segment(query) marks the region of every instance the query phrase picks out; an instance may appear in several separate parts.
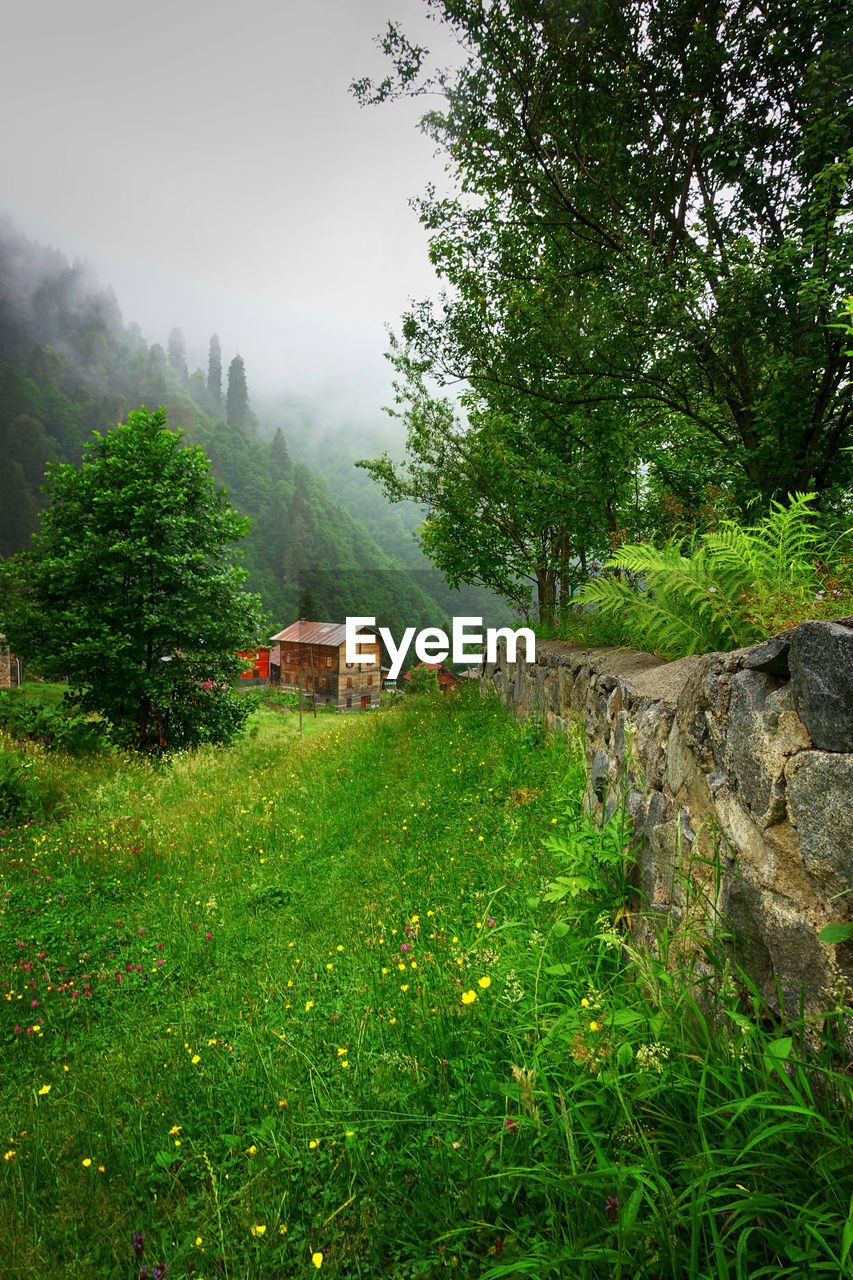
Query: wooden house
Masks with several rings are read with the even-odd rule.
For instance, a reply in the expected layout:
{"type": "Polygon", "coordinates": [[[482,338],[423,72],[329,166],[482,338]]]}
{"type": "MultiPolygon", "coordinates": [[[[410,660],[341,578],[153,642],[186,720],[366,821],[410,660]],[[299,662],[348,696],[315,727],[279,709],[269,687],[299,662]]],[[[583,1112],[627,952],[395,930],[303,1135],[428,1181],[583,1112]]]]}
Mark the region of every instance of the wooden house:
{"type": "Polygon", "coordinates": [[[372,635],[372,641],[360,641],[359,648],[363,654],[374,653],[375,662],[346,663],[345,624],[300,621],[273,636],[269,670],[271,683],[278,683],[282,690],[301,690],[309,697],[315,698],[318,705],[332,705],[343,711],[379,705],[381,686],[381,646],[377,634],[362,629],[362,633],[372,635]]]}

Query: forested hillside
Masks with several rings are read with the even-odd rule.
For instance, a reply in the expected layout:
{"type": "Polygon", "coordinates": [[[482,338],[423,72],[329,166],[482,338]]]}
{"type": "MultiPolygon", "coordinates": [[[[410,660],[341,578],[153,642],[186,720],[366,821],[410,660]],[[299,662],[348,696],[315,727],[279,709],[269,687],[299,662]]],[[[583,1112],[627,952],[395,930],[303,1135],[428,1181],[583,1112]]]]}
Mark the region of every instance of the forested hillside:
{"type": "Polygon", "coordinates": [[[518,616],[508,603],[490,589],[478,583],[462,582],[453,590],[425,554],[417,531],[425,519],[426,509],[411,501],[384,501],[366,470],[357,465],[360,459],[378,456],[396,440],[401,457],[404,434],[400,427],[390,428],[377,418],[369,418],[357,406],[342,412],[323,406],[322,414],[312,402],[287,395],[273,398],[263,404],[261,429],[287,431],[291,424],[293,456],[326,482],[334,500],[362,524],[382,550],[405,566],[419,586],[449,614],[483,617],[487,625],[505,625],[518,616]]]}
{"type": "Polygon", "coordinates": [[[78,462],[92,430],[107,431],[141,403],[166,407],[171,427],[180,429],[209,456],[215,479],[253,523],[245,545],[248,590],[259,591],[277,629],[294,619],[309,587],[318,616],[371,612],[388,625],[440,624],[447,608],[446,593],[440,605],[412,576],[403,560],[383,549],[367,528],[333,500],[327,484],[303,463],[292,458],[281,429],[267,440],[251,408],[244,362],[235,354],[224,373],[218,338],[212,336],[208,369],[189,372],[181,330],[172,329],[167,348],[145,342],[137,325],[124,323],[114,294],[101,286],[85,263],[69,263],[61,253],[26,239],[6,220],[0,223],[0,518],[0,554],[8,556],[28,547],[46,499],[40,489],[49,462],[78,462]]]}

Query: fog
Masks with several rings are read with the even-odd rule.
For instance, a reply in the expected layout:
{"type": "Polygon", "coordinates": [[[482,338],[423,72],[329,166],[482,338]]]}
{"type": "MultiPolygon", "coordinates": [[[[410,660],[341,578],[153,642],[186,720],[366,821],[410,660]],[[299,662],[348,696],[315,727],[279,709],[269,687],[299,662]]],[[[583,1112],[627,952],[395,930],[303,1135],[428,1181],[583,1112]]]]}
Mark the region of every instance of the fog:
{"type": "Polygon", "coordinates": [[[316,430],[363,431],[367,446],[395,429],[380,407],[389,400],[390,368],[384,358],[387,323],[395,324],[409,299],[437,293],[423,231],[407,202],[430,182],[446,183],[442,161],[415,125],[435,99],[420,99],[361,110],[349,92],[350,81],[365,74],[380,78],[390,68],[372,40],[392,18],[445,64],[461,56],[445,32],[427,19],[423,0],[258,0],[243,7],[193,0],[130,7],[89,0],[70,6],[50,1],[6,10],[0,58],[0,101],[7,126],[0,141],[6,195],[0,204],[25,234],[91,264],[102,285],[113,287],[125,322],[137,322],[147,340],[165,345],[169,331],[178,325],[186,336],[189,367],[206,366],[208,338],[218,332],[225,362],[237,351],[244,357],[253,404],[292,402],[312,407],[316,430]]]}

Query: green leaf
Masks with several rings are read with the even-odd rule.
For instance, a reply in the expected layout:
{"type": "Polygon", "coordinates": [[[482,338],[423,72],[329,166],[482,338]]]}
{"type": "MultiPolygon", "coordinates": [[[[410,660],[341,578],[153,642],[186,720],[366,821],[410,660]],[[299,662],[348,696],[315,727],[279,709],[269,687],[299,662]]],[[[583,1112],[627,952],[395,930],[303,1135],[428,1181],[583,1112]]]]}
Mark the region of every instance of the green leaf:
{"type": "Polygon", "coordinates": [[[783,1037],[770,1043],[765,1047],[763,1057],[766,1069],[770,1072],[780,1069],[781,1064],[790,1058],[793,1042],[792,1037],[783,1037]]]}
{"type": "Polygon", "coordinates": [[[845,924],[831,924],[824,927],[820,932],[818,936],[821,941],[827,943],[836,945],[844,942],[853,937],[853,923],[847,923],[845,924]]]}
{"type": "Polygon", "coordinates": [[[621,1027],[634,1025],[645,1020],[643,1015],[634,1010],[628,1009],[620,1009],[615,1011],[607,1018],[607,1022],[614,1027],[621,1027]]]}

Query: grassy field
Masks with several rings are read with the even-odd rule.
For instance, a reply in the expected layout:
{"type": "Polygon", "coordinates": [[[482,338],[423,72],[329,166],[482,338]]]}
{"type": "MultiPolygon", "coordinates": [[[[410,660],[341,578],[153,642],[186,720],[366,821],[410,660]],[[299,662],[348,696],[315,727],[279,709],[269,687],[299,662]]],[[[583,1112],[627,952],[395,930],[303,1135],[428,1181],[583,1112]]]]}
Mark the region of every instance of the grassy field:
{"type": "Polygon", "coordinates": [[[665,968],[634,953],[626,914],[626,833],[618,816],[601,832],[582,814],[583,754],[470,693],[441,699],[413,698],[387,712],[305,718],[306,737],[296,740],[296,716],[261,710],[240,745],[151,764],[112,753],[74,760],[32,744],[18,749],[47,800],[49,815],[0,833],[0,1276],[26,1280],[78,1277],[281,1280],[314,1275],[412,1280],[454,1277],[795,1277],[851,1275],[853,1171],[850,1090],[834,1040],[840,1013],[819,1029],[826,1048],[809,1066],[794,1060],[792,1037],[763,1023],[759,1002],[738,995],[724,964],[707,990],[717,1030],[665,968]]]}

